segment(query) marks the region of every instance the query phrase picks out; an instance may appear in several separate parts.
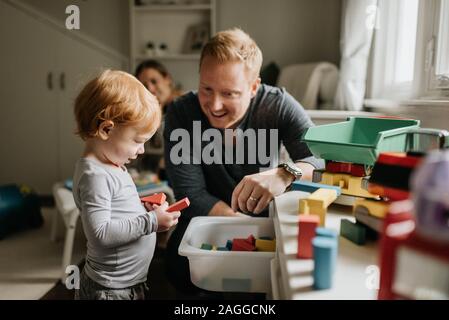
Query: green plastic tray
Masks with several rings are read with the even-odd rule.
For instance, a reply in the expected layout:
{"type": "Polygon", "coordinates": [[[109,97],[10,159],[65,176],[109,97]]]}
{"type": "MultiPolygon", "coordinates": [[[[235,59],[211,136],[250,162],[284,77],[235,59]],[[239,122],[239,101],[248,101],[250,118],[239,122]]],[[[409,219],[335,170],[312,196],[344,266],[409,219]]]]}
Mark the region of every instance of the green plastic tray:
{"type": "Polygon", "coordinates": [[[379,153],[384,152],[402,152],[406,151],[407,145],[407,131],[419,128],[420,120],[408,120],[384,118],[375,118],[349,117],[347,121],[343,122],[312,127],[307,130],[302,139],[308,146],[314,156],[322,159],[343,162],[349,162],[373,166],[379,153]]]}

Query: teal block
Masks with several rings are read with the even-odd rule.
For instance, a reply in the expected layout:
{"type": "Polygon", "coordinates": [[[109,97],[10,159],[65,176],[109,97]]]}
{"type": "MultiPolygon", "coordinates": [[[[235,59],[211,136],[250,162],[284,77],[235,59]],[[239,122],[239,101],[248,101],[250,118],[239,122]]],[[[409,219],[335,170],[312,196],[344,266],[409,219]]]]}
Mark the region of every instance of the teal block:
{"type": "Polygon", "coordinates": [[[217,251],[229,251],[227,247],[217,247],[217,251]]]}
{"type": "Polygon", "coordinates": [[[341,220],[340,231],[340,235],[345,238],[358,245],[364,245],[366,242],[366,227],[362,225],[359,223],[354,223],[347,219],[343,219],[341,220]]]}
{"type": "Polygon", "coordinates": [[[324,237],[315,237],[312,241],[313,252],[314,266],[313,276],[314,280],[314,285],[313,285],[315,289],[328,289],[332,287],[334,274],[335,273],[337,257],[337,242],[336,238],[324,237]]]}
{"type": "Polygon", "coordinates": [[[226,249],[227,247],[228,251],[231,251],[232,249],[232,242],[233,244],[232,240],[227,240],[226,245],[226,249]]]}
{"type": "Polygon", "coordinates": [[[201,246],[201,249],[206,250],[212,250],[213,246],[209,244],[205,243],[204,242],[201,246]]]}
{"type": "Polygon", "coordinates": [[[341,188],[336,186],[332,186],[324,184],[307,181],[300,180],[292,183],[291,190],[294,191],[301,191],[308,192],[312,193],[321,188],[335,190],[337,193],[338,197],[341,193],[341,188]]]}

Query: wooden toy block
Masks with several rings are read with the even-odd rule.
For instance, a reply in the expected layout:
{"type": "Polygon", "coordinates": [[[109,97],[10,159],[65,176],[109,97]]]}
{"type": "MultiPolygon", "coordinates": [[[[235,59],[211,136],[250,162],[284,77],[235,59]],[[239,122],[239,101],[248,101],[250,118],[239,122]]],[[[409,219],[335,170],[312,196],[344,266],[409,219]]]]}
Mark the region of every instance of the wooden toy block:
{"type": "Polygon", "coordinates": [[[380,196],[368,192],[369,177],[355,177],[348,174],[339,174],[326,172],[318,170],[314,170],[313,178],[314,182],[325,184],[333,186],[337,186],[341,188],[341,193],[344,195],[356,196],[366,198],[371,198],[378,199],[380,196]]]}
{"type": "Polygon", "coordinates": [[[331,238],[336,240],[338,245],[338,232],[332,229],[321,227],[317,227],[315,231],[316,233],[316,237],[326,237],[331,238]]]}
{"type": "Polygon", "coordinates": [[[340,235],[345,238],[358,245],[364,245],[366,242],[366,230],[364,226],[359,223],[354,223],[347,219],[343,219],[341,220],[340,231],[340,235]]]}
{"type": "Polygon", "coordinates": [[[210,244],[204,243],[201,245],[201,249],[206,250],[212,250],[213,246],[210,244]]]}
{"type": "Polygon", "coordinates": [[[306,215],[311,214],[319,216],[320,220],[320,226],[325,226],[325,219],[327,211],[328,206],[337,198],[337,194],[335,190],[329,189],[319,189],[310,195],[305,199],[300,199],[299,204],[299,211],[298,209],[299,214],[304,214],[306,215]]]}
{"type": "Polygon", "coordinates": [[[365,170],[365,166],[360,164],[356,164],[344,162],[340,162],[328,161],[326,163],[326,171],[330,172],[331,173],[345,173],[349,174],[353,176],[362,177],[369,175],[369,174],[370,173],[365,170]]]}
{"type": "Polygon", "coordinates": [[[314,215],[299,215],[298,231],[299,229],[298,236],[298,247],[297,258],[304,258],[308,259],[312,258],[313,253],[312,246],[312,240],[315,236],[315,232],[316,228],[319,224],[320,220],[318,216],[314,215]]]}
{"type": "Polygon", "coordinates": [[[233,243],[232,240],[227,240],[226,245],[225,245],[228,250],[229,251],[233,250],[232,249],[232,247],[233,243]]]}
{"type": "Polygon", "coordinates": [[[274,240],[270,240],[256,239],[255,244],[257,251],[273,252],[276,251],[276,241],[274,240]]]}
{"type": "Polygon", "coordinates": [[[339,240],[339,235],[337,231],[332,229],[321,227],[317,227],[315,233],[316,231],[316,237],[327,237],[335,240],[337,246],[337,250],[338,250],[339,240]]]}
{"type": "Polygon", "coordinates": [[[214,244],[212,247],[212,251],[217,251],[217,248],[214,244]]]}
{"type": "Polygon", "coordinates": [[[368,191],[373,194],[379,195],[379,196],[388,198],[390,201],[394,201],[405,200],[410,198],[410,191],[403,190],[391,188],[389,187],[383,186],[370,182],[368,186],[368,191]]]}
{"type": "Polygon", "coordinates": [[[389,202],[384,201],[380,200],[362,199],[357,199],[354,204],[353,209],[354,215],[357,210],[362,211],[364,211],[373,216],[380,219],[386,218],[385,217],[388,211],[390,204],[389,202]]]}
{"type": "Polygon", "coordinates": [[[166,211],[168,212],[179,211],[180,211],[186,208],[190,205],[190,202],[188,198],[186,197],[168,207],[166,211]]]}
{"type": "Polygon", "coordinates": [[[226,247],[217,247],[217,251],[231,251],[226,247]]]}
{"type": "Polygon", "coordinates": [[[377,232],[381,232],[382,231],[382,227],[384,220],[374,215],[371,215],[367,208],[363,206],[358,206],[356,207],[355,208],[354,215],[357,221],[367,226],[373,230],[377,232]]]}
{"type": "Polygon", "coordinates": [[[333,276],[335,272],[337,256],[337,242],[336,238],[324,237],[315,237],[312,241],[313,250],[314,266],[313,275],[314,281],[313,285],[315,289],[328,289],[332,287],[333,281],[333,276]]]}
{"type": "Polygon", "coordinates": [[[291,186],[291,191],[301,191],[313,193],[314,192],[321,188],[327,189],[331,189],[336,191],[338,196],[341,194],[341,188],[337,186],[332,186],[324,184],[317,183],[303,180],[298,180],[300,181],[294,181],[291,186]]]}
{"type": "Polygon", "coordinates": [[[252,245],[254,245],[256,240],[254,236],[251,234],[247,239],[248,242],[252,245]]]}
{"type": "Polygon", "coordinates": [[[408,237],[413,230],[413,228],[404,228],[408,223],[414,225],[413,220],[414,220],[412,212],[413,208],[413,203],[409,200],[405,200],[403,201],[393,202],[385,219],[382,231],[382,238],[380,242],[380,284],[378,296],[378,299],[383,300],[389,300],[395,298],[392,289],[396,263],[396,252],[400,243],[408,237]]]}
{"type": "Polygon", "coordinates": [[[163,193],[159,193],[144,197],[140,198],[142,199],[140,200],[145,203],[155,204],[160,206],[161,205],[165,202],[166,198],[166,195],[163,193]]]}
{"type": "Polygon", "coordinates": [[[247,240],[248,239],[241,239],[235,238],[237,239],[233,239],[232,250],[233,251],[255,251],[256,249],[254,245],[250,244],[247,240]]]}

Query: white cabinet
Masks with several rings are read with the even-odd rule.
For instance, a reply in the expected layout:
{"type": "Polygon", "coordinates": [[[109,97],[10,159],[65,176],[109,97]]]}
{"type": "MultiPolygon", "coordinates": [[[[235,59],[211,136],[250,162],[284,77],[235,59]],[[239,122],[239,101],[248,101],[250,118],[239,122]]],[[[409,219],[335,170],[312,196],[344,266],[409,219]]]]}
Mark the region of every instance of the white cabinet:
{"type": "Polygon", "coordinates": [[[0,184],[15,183],[23,183],[27,184],[42,194],[49,194],[54,182],[72,177],[74,165],[82,151],[83,145],[81,140],[74,135],[75,127],[73,112],[74,99],[81,87],[90,76],[105,67],[122,68],[121,62],[69,36],[64,32],[44,21],[3,1],[0,1],[0,40],[2,44],[2,57],[0,64],[2,83],[0,90],[0,184]]]}
{"type": "Polygon", "coordinates": [[[170,1],[170,4],[162,4],[165,2],[155,0],[137,1],[137,3],[146,3],[141,5],[136,4],[136,0],[130,0],[130,64],[132,73],[138,64],[146,59],[155,59],[163,63],[172,75],[175,82],[180,85],[182,90],[189,90],[196,89],[198,84],[198,66],[200,54],[200,47],[192,49],[193,40],[205,39],[201,35],[207,33],[206,40],[215,33],[215,0],[178,0],[170,1]],[[198,26],[196,36],[192,32],[194,26],[198,26]]]}

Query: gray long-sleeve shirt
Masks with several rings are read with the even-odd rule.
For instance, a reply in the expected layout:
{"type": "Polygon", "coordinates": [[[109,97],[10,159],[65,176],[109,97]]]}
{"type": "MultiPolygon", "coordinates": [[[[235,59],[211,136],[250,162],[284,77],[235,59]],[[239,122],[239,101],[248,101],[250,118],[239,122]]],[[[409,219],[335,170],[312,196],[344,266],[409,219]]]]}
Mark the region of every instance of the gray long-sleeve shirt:
{"type": "Polygon", "coordinates": [[[146,281],[148,268],[154,252],[156,240],[157,218],[153,212],[148,213],[141,203],[134,183],[126,168],[115,168],[87,158],[82,158],[77,162],[73,180],[73,193],[76,204],[80,211],[83,227],[87,240],[87,253],[85,267],[86,274],[97,283],[108,288],[125,288],[146,281]]]}
{"type": "MultiPolygon", "coordinates": [[[[190,92],[174,101],[167,109],[164,134],[165,148],[165,158],[168,176],[174,190],[176,198],[189,197],[191,203],[190,207],[184,210],[182,218],[207,215],[214,205],[220,200],[230,205],[233,190],[244,176],[257,173],[267,167],[260,158],[256,156],[256,163],[250,164],[249,158],[259,153],[259,148],[265,146],[264,150],[268,153],[272,142],[272,138],[262,142],[257,133],[259,129],[266,129],[266,136],[270,136],[269,129],[277,129],[277,151],[269,157],[277,159],[281,143],[285,146],[291,159],[295,162],[300,161],[307,162],[317,167],[323,167],[322,161],[313,157],[306,144],[301,141],[302,135],[307,128],[314,125],[300,104],[289,94],[285,90],[265,85],[261,85],[237,128],[244,132],[248,129],[255,129],[256,133],[255,143],[251,143],[245,139],[244,148],[245,159],[244,163],[237,163],[236,158],[235,145],[232,163],[227,162],[207,164],[202,156],[210,142],[198,135],[198,127],[200,123],[202,135],[208,129],[212,128],[206,116],[202,112],[196,92],[190,92]],[[187,132],[190,140],[190,153],[186,156],[182,157],[184,161],[180,163],[176,153],[181,153],[178,144],[181,140],[180,135],[176,137],[174,133],[176,129],[182,129],[187,132]]],[[[223,151],[219,158],[229,154],[223,144],[223,151]]],[[[224,142],[225,133],[221,130],[224,142]]]]}

